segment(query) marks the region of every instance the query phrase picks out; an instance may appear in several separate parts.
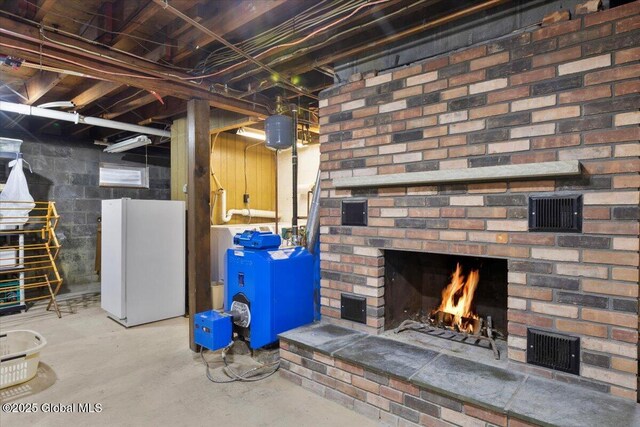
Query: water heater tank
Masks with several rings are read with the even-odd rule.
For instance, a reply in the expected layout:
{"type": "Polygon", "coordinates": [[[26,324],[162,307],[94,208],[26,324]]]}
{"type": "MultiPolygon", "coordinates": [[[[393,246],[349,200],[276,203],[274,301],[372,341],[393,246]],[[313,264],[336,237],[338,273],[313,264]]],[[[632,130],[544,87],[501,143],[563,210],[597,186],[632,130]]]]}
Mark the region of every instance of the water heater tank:
{"type": "Polygon", "coordinates": [[[285,149],[292,146],[293,138],[293,126],[291,117],[283,115],[275,115],[268,117],[265,121],[266,147],[274,149],[285,149]]]}

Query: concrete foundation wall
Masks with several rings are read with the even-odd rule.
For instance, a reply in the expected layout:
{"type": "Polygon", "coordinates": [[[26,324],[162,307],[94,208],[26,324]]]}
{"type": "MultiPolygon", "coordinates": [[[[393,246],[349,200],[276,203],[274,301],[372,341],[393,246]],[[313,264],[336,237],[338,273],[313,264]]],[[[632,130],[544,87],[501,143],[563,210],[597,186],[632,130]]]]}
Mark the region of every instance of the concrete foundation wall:
{"type": "Polygon", "coordinates": [[[144,166],[145,162],[144,150],[141,154],[122,153],[108,154],[103,152],[103,147],[94,146],[89,142],[83,144],[52,139],[37,139],[31,136],[19,135],[13,137],[23,139],[22,150],[25,160],[31,165],[33,173],[25,172],[31,194],[38,201],[55,200],[61,219],[57,232],[63,246],[58,263],[65,283],[60,293],[86,290],[90,284],[100,282],[95,270],[95,256],[98,225],[97,220],[100,215],[102,199],[121,198],[125,197],[144,199],[170,199],[169,157],[163,153],[158,157],[158,149],[149,150],[152,154],[148,156],[150,171],[150,189],[104,188],[98,186],[99,163],[104,162],[135,166],[144,166]]]}

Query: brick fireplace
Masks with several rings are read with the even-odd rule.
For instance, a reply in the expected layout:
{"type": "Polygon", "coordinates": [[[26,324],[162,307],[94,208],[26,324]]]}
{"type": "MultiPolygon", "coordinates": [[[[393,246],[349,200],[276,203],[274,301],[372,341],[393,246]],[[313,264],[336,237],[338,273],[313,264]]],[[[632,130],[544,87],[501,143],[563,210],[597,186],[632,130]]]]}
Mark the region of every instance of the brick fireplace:
{"type": "MultiPolygon", "coordinates": [[[[400,68],[350,77],[349,81],[322,92],[320,100],[322,193],[321,212],[321,298],[323,322],[375,335],[396,326],[408,312],[432,309],[455,260],[469,260],[471,264],[491,265],[492,282],[479,282],[477,311],[490,312],[508,340],[507,363],[517,371],[635,401],[638,397],[638,282],[640,155],[640,62],[640,1],[531,30],[400,68]],[[527,364],[528,329],[579,340],[579,375],[527,364]],[[365,302],[362,322],[347,320],[343,307],[345,297],[365,302]],[[345,225],[344,202],[361,202],[363,225],[345,225]],[[546,207],[572,202],[568,219],[546,207]],[[545,215],[552,228],[535,226],[545,215]],[[566,219],[570,224],[553,229],[566,219]],[[432,281],[438,289],[426,289],[432,281]]],[[[283,353],[292,376],[317,382],[356,400],[363,400],[378,409],[381,417],[389,411],[400,416],[407,407],[425,413],[415,401],[416,384],[370,377],[358,366],[358,357],[332,359],[323,354],[301,352],[285,338],[283,353]],[[342,384],[346,378],[363,396],[342,384]],[[405,406],[394,411],[394,398],[405,406]],[[365,376],[356,385],[355,374],[365,376]]],[[[438,425],[432,418],[403,417],[417,422],[438,425]]],[[[445,402],[437,414],[451,413],[445,402]]]]}
{"type": "Polygon", "coordinates": [[[429,265],[428,255],[475,258],[475,262],[499,260],[506,269],[503,296],[494,296],[496,321],[503,303],[503,325],[508,344],[508,360],[520,370],[636,400],[638,361],[638,212],[640,177],[639,46],[640,1],[535,29],[400,68],[350,77],[349,81],[323,92],[320,100],[322,193],[321,222],[322,315],[325,322],[376,335],[398,322],[387,318],[407,292],[389,288],[389,268],[397,269],[401,259],[429,265]],[[527,364],[527,328],[580,338],[580,374],[572,375],[527,364]],[[580,228],[557,231],[535,230],[530,226],[533,198],[580,198],[580,228]],[[363,323],[342,319],[341,306],[343,295],[366,298],[366,315],[363,323]],[[343,225],[342,201],[366,201],[366,226],[343,225]],[[578,173],[540,171],[545,166],[577,165],[578,173]],[[469,182],[455,182],[455,174],[471,169],[469,182]],[[483,178],[472,170],[489,167],[494,175],[483,178]],[[388,177],[407,178],[410,184],[394,184],[388,177]]]}

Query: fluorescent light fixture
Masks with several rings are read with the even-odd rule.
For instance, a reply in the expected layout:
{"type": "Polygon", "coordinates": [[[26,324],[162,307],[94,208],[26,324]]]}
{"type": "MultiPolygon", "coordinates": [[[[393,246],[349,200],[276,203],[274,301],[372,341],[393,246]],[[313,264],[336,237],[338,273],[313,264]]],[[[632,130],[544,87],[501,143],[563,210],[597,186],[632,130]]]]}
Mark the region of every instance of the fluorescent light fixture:
{"type": "Polygon", "coordinates": [[[104,152],[111,153],[118,153],[126,151],[143,146],[149,145],[152,141],[145,135],[139,135],[139,136],[116,143],[111,145],[104,149],[104,152]]]}
{"type": "Polygon", "coordinates": [[[264,131],[248,128],[242,127],[237,130],[236,134],[242,136],[259,140],[264,141],[266,141],[266,135],[264,131]]]}
{"type": "Polygon", "coordinates": [[[51,102],[38,105],[37,107],[40,108],[72,108],[76,106],[72,101],[54,101],[56,102],[51,102]]]}

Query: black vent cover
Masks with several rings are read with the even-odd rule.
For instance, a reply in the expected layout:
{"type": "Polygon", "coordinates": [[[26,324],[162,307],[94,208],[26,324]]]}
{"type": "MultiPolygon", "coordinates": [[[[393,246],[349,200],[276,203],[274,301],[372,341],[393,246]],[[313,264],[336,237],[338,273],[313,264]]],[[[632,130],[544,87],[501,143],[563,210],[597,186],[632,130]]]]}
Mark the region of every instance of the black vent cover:
{"type": "Polygon", "coordinates": [[[366,324],[366,298],[342,293],[341,296],[341,318],[344,319],[366,324]]]}
{"type": "Polygon", "coordinates": [[[575,195],[571,196],[529,196],[529,231],[544,231],[581,232],[582,228],[582,195],[575,195]]]}
{"type": "Polygon", "coordinates": [[[367,200],[342,200],[342,220],[341,224],[347,226],[367,226],[368,208],[367,200]]]}
{"type": "Polygon", "coordinates": [[[580,338],[576,337],[528,328],[527,333],[527,363],[528,363],[578,375],[579,373],[580,353],[580,338]]]}

